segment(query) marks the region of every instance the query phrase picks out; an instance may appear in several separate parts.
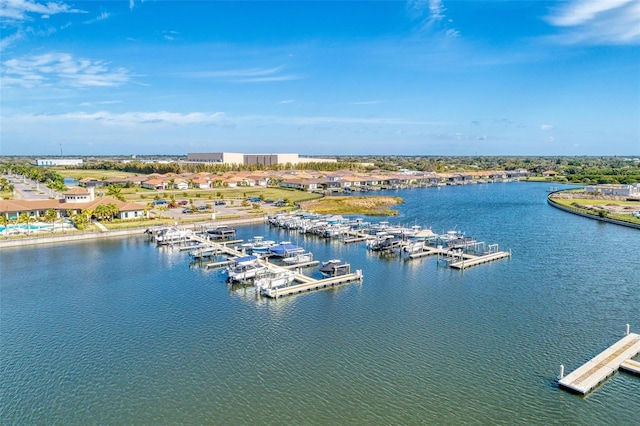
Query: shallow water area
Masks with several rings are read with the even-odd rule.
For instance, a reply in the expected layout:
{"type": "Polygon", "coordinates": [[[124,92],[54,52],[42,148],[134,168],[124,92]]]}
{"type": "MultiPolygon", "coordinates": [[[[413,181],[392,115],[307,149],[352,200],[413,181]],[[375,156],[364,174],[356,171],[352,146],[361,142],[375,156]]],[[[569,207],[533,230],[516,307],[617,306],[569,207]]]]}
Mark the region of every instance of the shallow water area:
{"type": "MultiPolygon", "coordinates": [[[[302,245],[319,260],[341,258],[365,273],[363,282],[273,301],[256,295],[252,287],[227,284],[224,273],[190,264],[187,252],[153,245],[141,237],[3,250],[0,257],[0,395],[0,422],[4,424],[45,423],[84,424],[88,423],[345,424],[603,424],[633,424],[640,409],[640,378],[619,373],[586,399],[557,389],[555,381],[561,363],[571,371],[623,336],[627,322],[636,333],[640,330],[640,259],[637,255],[639,230],[604,224],[560,211],[546,204],[548,184],[508,183],[384,192],[406,199],[392,223],[429,226],[438,234],[454,228],[513,253],[512,258],[458,271],[439,264],[435,258],[408,260],[367,251],[363,243],[347,244],[260,225],[237,227],[237,237],[246,240],[255,236],[302,245]]],[[[307,272],[317,277],[317,268],[307,272]]]]}

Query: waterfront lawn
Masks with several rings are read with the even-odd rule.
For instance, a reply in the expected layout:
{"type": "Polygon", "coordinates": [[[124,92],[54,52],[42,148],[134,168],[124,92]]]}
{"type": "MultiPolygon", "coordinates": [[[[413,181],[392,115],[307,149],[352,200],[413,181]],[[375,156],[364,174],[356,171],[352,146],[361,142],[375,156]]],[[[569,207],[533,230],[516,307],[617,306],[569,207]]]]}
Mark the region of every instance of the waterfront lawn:
{"type": "Polygon", "coordinates": [[[297,190],[273,187],[239,187],[235,188],[193,189],[183,190],[171,190],[159,191],[142,188],[123,188],[122,193],[127,201],[138,202],[150,202],[158,197],[163,200],[170,201],[172,194],[176,200],[233,200],[235,205],[239,205],[242,201],[248,197],[260,197],[264,200],[270,199],[274,201],[281,200],[286,200],[291,203],[306,201],[322,197],[321,194],[313,193],[297,190]]]}
{"type": "Polygon", "coordinates": [[[354,214],[376,216],[391,216],[398,215],[398,211],[390,209],[389,207],[405,201],[400,197],[378,196],[333,196],[306,202],[300,204],[301,208],[317,213],[324,214],[354,214]]]}
{"type": "Polygon", "coordinates": [[[125,177],[139,175],[139,174],[114,170],[103,170],[81,169],[68,169],[61,167],[53,167],[52,169],[59,173],[63,178],[72,178],[78,180],[85,178],[92,178],[100,180],[104,178],[123,178],[125,177]]]}
{"type": "MultiPolygon", "coordinates": [[[[567,198],[553,197],[552,195],[551,199],[558,204],[577,211],[595,216],[601,216],[600,210],[595,209],[590,206],[602,206],[602,209],[607,210],[607,207],[611,208],[640,207],[640,202],[631,201],[583,198],[567,198]]],[[[640,224],[640,219],[634,216],[630,213],[626,213],[607,211],[606,217],[622,221],[638,224],[640,224]]]]}

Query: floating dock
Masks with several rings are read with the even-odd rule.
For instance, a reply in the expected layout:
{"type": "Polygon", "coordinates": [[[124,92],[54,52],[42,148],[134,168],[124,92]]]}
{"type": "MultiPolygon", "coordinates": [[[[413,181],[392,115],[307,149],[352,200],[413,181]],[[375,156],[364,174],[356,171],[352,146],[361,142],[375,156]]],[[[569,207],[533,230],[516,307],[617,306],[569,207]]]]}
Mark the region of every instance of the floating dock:
{"type": "MultiPolygon", "coordinates": [[[[356,273],[343,275],[320,280],[316,280],[305,276],[307,282],[286,287],[267,289],[263,290],[262,294],[272,298],[277,298],[289,295],[303,293],[330,287],[349,282],[358,281],[362,279],[362,271],[357,269],[356,273]]],[[[301,275],[297,275],[296,279],[297,281],[301,275]]]]}
{"type": "Polygon", "coordinates": [[[613,374],[620,368],[627,369],[637,368],[640,364],[630,359],[640,353],[640,335],[633,333],[627,333],[627,335],[565,377],[562,377],[563,366],[561,369],[561,377],[559,381],[559,386],[567,390],[584,395],[591,391],[613,374]]]}
{"type": "MultiPolygon", "coordinates": [[[[263,290],[262,294],[268,297],[277,298],[289,295],[302,293],[334,286],[345,283],[363,280],[362,270],[358,270],[353,274],[347,274],[329,278],[318,280],[300,273],[296,274],[294,280],[299,283],[289,286],[263,290]]],[[[242,256],[242,253],[218,242],[211,241],[191,234],[188,238],[213,248],[232,257],[242,256]]],[[[268,267],[271,272],[279,272],[309,266],[317,265],[319,261],[312,261],[301,264],[294,265],[280,266],[269,263],[265,258],[258,261],[268,267]]],[[[232,263],[233,259],[206,264],[207,269],[225,266],[232,263]]]]}
{"type": "Polygon", "coordinates": [[[621,363],[620,368],[620,369],[632,374],[639,375],[640,375],[640,362],[630,359],[621,363]]]}
{"type": "Polygon", "coordinates": [[[414,259],[423,257],[436,255],[441,256],[448,262],[450,267],[456,269],[463,269],[501,259],[507,258],[511,256],[511,252],[498,251],[479,255],[475,255],[459,251],[458,252],[443,248],[436,248],[425,246],[422,250],[411,254],[407,257],[410,259],[414,259]]]}
{"type": "Polygon", "coordinates": [[[497,252],[479,256],[465,255],[462,260],[456,262],[452,262],[449,266],[456,269],[463,269],[497,260],[507,258],[511,256],[510,252],[501,252],[497,252]]]}

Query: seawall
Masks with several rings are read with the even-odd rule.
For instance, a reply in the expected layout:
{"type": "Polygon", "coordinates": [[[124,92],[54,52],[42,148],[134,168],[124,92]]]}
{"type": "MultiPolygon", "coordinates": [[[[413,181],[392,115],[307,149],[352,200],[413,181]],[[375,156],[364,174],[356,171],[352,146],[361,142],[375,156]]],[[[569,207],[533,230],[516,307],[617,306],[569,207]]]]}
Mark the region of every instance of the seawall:
{"type": "MultiPolygon", "coordinates": [[[[123,237],[138,236],[142,235],[148,228],[155,226],[151,221],[146,226],[127,229],[107,231],[103,232],[96,231],[68,234],[49,234],[45,235],[41,234],[35,235],[31,237],[9,238],[0,240],[0,249],[25,246],[72,242],[95,239],[123,237]]],[[[221,226],[219,225],[233,226],[244,225],[256,223],[264,223],[267,219],[266,215],[257,217],[199,222],[178,225],[187,229],[193,229],[198,226],[221,226]]]]}
{"type": "Polygon", "coordinates": [[[556,191],[551,193],[547,197],[547,202],[552,206],[561,210],[577,215],[587,218],[600,221],[633,228],[640,229],[640,224],[637,224],[618,220],[606,217],[602,217],[578,211],[558,203],[551,199],[551,196],[555,193],[561,191],[556,191]]]}

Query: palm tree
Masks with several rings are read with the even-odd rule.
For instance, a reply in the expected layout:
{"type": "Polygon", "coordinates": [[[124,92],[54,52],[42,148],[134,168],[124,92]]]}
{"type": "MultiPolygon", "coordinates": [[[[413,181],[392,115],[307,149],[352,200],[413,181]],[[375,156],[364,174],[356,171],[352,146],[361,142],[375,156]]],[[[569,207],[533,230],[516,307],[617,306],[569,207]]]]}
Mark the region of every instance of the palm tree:
{"type": "Polygon", "coordinates": [[[106,218],[108,215],[107,209],[108,211],[108,209],[106,204],[99,204],[95,209],[95,215],[98,219],[102,220],[106,218]]]}
{"type": "Polygon", "coordinates": [[[57,212],[53,209],[48,209],[45,214],[44,218],[43,218],[46,223],[52,223],[53,227],[53,230],[55,230],[55,221],[57,218],[57,212]]]}
{"type": "Polygon", "coordinates": [[[122,189],[120,186],[114,185],[109,185],[107,188],[107,195],[111,196],[115,198],[120,201],[125,201],[124,195],[122,193],[122,189]]]}
{"type": "Polygon", "coordinates": [[[4,227],[5,233],[5,237],[8,237],[8,232],[6,232],[8,224],[9,224],[9,220],[6,215],[2,214],[1,216],[0,214],[0,225],[4,227]]]}
{"type": "Polygon", "coordinates": [[[105,210],[110,219],[108,220],[112,221],[117,214],[118,216],[119,210],[118,206],[114,203],[110,203],[106,205],[105,204],[106,210],[105,210]]]}

